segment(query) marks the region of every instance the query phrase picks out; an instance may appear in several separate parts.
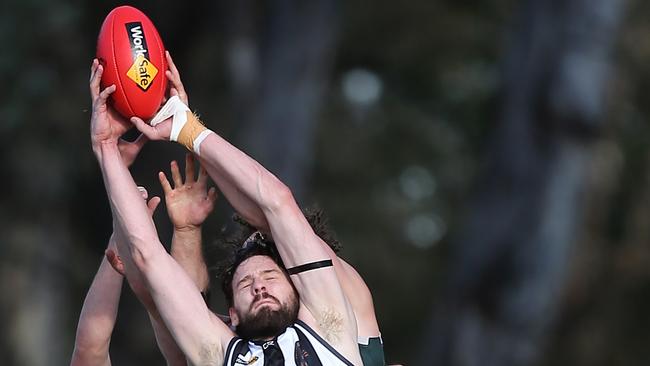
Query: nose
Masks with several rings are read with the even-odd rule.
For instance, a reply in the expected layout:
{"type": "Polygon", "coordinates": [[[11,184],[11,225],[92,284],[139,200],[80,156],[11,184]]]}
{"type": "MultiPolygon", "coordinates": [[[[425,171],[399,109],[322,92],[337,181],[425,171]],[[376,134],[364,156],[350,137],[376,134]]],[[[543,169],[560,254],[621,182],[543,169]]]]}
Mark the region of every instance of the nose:
{"type": "Polygon", "coordinates": [[[266,288],[264,283],[262,282],[264,281],[255,280],[252,287],[255,294],[261,293],[262,292],[266,292],[266,288]]]}

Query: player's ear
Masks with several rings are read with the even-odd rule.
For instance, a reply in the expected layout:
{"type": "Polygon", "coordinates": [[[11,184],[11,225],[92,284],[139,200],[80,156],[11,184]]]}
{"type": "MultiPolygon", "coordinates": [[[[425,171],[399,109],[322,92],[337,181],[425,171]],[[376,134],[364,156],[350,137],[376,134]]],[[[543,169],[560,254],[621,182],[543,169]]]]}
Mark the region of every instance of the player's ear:
{"type": "Polygon", "coordinates": [[[239,324],[239,320],[236,312],[234,308],[235,307],[229,307],[229,314],[232,326],[236,326],[239,324]]]}

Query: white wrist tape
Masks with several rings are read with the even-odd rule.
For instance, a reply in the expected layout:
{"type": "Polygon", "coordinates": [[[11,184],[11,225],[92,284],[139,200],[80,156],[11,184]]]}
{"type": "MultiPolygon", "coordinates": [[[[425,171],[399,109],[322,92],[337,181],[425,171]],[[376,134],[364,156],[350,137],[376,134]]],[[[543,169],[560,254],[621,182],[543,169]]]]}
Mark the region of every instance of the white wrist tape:
{"type": "Polygon", "coordinates": [[[203,131],[194,139],[193,144],[193,149],[196,155],[200,157],[200,146],[204,139],[214,132],[212,130],[207,129],[203,131]]]}
{"type": "Polygon", "coordinates": [[[187,121],[187,112],[191,112],[188,106],[187,106],[176,96],[172,96],[165,104],[157,114],[152,119],[149,123],[152,127],[156,125],[171,117],[172,117],[172,127],[170,135],[170,141],[177,141],[180,133],[187,121]]]}

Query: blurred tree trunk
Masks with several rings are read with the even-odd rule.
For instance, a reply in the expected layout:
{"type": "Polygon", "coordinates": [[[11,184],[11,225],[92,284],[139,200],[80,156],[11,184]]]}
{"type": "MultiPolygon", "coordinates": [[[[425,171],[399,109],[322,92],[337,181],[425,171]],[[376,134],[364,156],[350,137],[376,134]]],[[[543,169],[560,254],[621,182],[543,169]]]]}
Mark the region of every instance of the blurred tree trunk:
{"type": "Polygon", "coordinates": [[[525,5],[505,65],[504,100],[502,121],[489,148],[485,173],[478,182],[478,192],[470,204],[468,216],[461,236],[452,250],[452,261],[447,286],[439,298],[420,364],[501,366],[530,364],[537,359],[544,345],[545,336],[552,325],[566,276],[566,264],[581,221],[580,191],[585,185],[585,168],[591,156],[591,146],[601,128],[604,111],[604,95],[609,66],[609,58],[624,5],[623,0],[528,0],[525,5]]]}
{"type": "Polygon", "coordinates": [[[247,0],[227,3],[227,53],[229,72],[234,93],[234,105],[237,122],[241,125],[237,139],[243,149],[275,174],[291,188],[296,198],[304,197],[314,152],[313,144],[318,115],[331,67],[338,25],[335,0],[322,0],[306,2],[285,0],[266,3],[261,10],[258,3],[247,0]]]}
{"type": "MultiPolygon", "coordinates": [[[[69,199],[74,196],[71,187],[69,166],[73,164],[82,165],[80,157],[71,164],[73,135],[79,129],[78,120],[66,119],[61,116],[80,115],[80,107],[74,106],[67,97],[77,91],[69,85],[78,81],[68,70],[73,70],[82,42],[82,34],[77,27],[79,20],[75,7],[56,1],[38,4],[38,12],[34,4],[17,2],[5,4],[0,12],[0,24],[13,32],[0,32],[0,40],[13,52],[3,53],[0,71],[4,84],[9,87],[0,106],[0,111],[4,117],[0,131],[0,161],[5,171],[1,184],[4,195],[0,200],[0,227],[3,237],[0,247],[0,324],[3,331],[0,340],[0,359],[3,365],[25,365],[36,366],[68,363],[72,350],[69,337],[62,336],[62,330],[68,331],[71,309],[80,307],[80,302],[71,296],[70,274],[75,271],[71,250],[77,223],[70,221],[69,199]],[[65,38],[65,43],[56,42],[65,38]]],[[[82,80],[87,80],[86,72],[82,80]]]]}

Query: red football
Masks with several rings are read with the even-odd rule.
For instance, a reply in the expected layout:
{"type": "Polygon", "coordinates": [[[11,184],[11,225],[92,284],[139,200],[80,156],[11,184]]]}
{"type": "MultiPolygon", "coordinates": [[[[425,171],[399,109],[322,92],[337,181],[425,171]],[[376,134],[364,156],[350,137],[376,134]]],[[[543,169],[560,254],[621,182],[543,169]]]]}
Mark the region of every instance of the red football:
{"type": "Polygon", "coordinates": [[[114,108],[125,117],[137,116],[145,120],[153,116],[160,106],[166,90],[167,80],[165,73],[167,66],[164,45],[156,29],[150,19],[143,13],[134,7],[126,6],[121,6],[112,10],[107,16],[102,25],[97,42],[97,56],[104,69],[102,80],[102,89],[115,83],[117,89],[111,96],[111,101],[114,108]]]}

